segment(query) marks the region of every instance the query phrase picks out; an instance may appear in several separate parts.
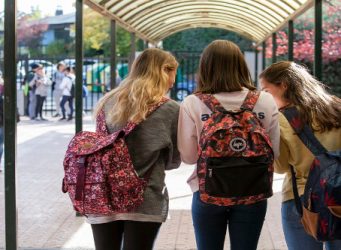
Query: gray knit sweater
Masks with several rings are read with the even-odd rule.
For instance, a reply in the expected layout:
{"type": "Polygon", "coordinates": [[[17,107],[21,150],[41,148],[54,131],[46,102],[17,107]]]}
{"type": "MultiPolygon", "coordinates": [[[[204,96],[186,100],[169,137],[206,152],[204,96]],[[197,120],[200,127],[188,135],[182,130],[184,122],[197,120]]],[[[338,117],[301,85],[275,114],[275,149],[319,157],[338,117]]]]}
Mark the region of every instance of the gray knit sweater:
{"type": "MultiPolygon", "coordinates": [[[[97,224],[120,220],[143,221],[150,222],[165,222],[168,212],[168,201],[169,201],[167,189],[165,185],[165,170],[178,168],[181,162],[180,155],[177,149],[177,130],[179,106],[175,101],[170,100],[155,111],[144,121],[137,126],[126,138],[127,145],[135,168],[139,176],[143,176],[150,168],[153,168],[147,187],[144,193],[144,202],[133,213],[121,213],[110,216],[101,216],[101,217],[89,215],[87,221],[92,224],[97,224]]],[[[115,132],[119,128],[112,124],[107,124],[110,133],[115,132]]],[[[106,115],[110,109],[111,103],[109,100],[104,108],[106,115]]]]}

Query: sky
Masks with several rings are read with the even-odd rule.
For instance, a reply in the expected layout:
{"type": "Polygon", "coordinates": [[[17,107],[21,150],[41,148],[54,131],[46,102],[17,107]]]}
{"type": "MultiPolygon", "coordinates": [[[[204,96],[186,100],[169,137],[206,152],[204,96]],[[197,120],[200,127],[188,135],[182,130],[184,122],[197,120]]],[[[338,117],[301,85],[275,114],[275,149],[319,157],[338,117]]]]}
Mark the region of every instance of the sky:
{"type": "MultiPolygon", "coordinates": [[[[39,8],[42,12],[43,17],[44,16],[49,15],[54,15],[57,6],[59,5],[62,7],[65,14],[68,13],[76,11],[73,5],[75,1],[73,0],[17,0],[17,6],[18,10],[23,12],[30,13],[31,7],[32,6],[39,6],[39,8]]],[[[3,11],[4,7],[4,0],[0,0],[0,11],[3,11]]]]}

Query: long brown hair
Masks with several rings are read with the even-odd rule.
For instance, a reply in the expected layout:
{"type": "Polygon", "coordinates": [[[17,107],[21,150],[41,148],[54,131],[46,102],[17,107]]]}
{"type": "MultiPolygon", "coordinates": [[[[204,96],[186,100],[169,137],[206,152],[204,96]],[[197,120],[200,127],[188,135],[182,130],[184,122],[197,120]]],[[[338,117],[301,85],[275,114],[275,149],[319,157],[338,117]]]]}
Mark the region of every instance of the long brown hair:
{"type": "Polygon", "coordinates": [[[169,79],[168,72],[177,69],[178,64],[174,56],[168,52],[155,48],[151,48],[143,51],[133,63],[131,71],[125,80],[121,82],[120,86],[106,94],[99,102],[96,108],[95,117],[98,113],[105,105],[109,100],[112,105],[106,118],[107,123],[122,125],[129,121],[137,122],[145,119],[150,106],[160,101],[169,89],[169,79]]]}
{"type": "Polygon", "coordinates": [[[206,47],[203,52],[200,60],[198,78],[198,85],[197,92],[210,93],[226,92],[241,91],[244,86],[252,91],[256,88],[253,85],[251,77],[244,56],[237,45],[232,42],[225,40],[215,40],[206,47]]]}
{"type": "Polygon", "coordinates": [[[282,61],[271,65],[260,74],[260,78],[264,79],[270,84],[278,86],[282,84],[287,87],[283,95],[283,96],[289,104],[294,105],[298,108],[300,117],[303,123],[312,125],[315,130],[322,132],[341,127],[341,99],[328,93],[325,88],[325,86],[311,75],[306,68],[293,62],[287,61],[282,61]]]}

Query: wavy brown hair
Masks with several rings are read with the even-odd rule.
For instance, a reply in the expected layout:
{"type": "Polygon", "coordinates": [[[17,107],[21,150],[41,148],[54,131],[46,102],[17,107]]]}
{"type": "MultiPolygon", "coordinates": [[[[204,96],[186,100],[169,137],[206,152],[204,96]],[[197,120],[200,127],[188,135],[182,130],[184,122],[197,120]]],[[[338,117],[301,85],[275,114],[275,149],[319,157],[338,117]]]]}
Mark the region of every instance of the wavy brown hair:
{"type": "Polygon", "coordinates": [[[119,86],[108,93],[99,101],[95,111],[95,118],[98,113],[105,105],[109,100],[112,105],[106,118],[106,122],[119,125],[125,125],[128,121],[137,122],[145,120],[150,106],[159,102],[169,89],[169,79],[168,72],[177,69],[178,64],[174,56],[168,52],[155,48],[151,48],[143,51],[133,63],[131,71],[127,77],[119,86]]]}
{"type": "Polygon", "coordinates": [[[325,88],[325,86],[311,75],[305,67],[289,61],[282,61],[273,64],[267,68],[260,74],[260,78],[265,79],[269,84],[273,84],[277,86],[284,84],[286,89],[283,96],[290,105],[295,105],[298,109],[299,115],[303,123],[313,125],[314,130],[322,132],[341,127],[341,99],[328,93],[325,88]]]}
{"type": "Polygon", "coordinates": [[[205,48],[201,56],[198,75],[198,85],[197,92],[210,93],[212,94],[222,92],[226,92],[241,91],[243,87],[253,90],[256,89],[253,84],[244,56],[237,45],[230,41],[224,40],[215,40],[205,48]]]}

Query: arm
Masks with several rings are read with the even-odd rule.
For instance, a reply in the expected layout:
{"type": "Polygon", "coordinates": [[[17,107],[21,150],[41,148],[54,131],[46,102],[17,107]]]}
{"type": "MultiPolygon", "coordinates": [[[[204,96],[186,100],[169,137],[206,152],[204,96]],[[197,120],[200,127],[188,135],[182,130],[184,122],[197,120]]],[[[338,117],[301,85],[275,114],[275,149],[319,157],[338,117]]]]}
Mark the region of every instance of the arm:
{"type": "Polygon", "coordinates": [[[288,160],[289,160],[290,153],[289,148],[283,138],[281,136],[280,143],[280,153],[279,157],[275,160],[275,172],[281,174],[288,172],[289,172],[290,168],[288,160]]]}
{"type": "Polygon", "coordinates": [[[194,121],[190,116],[186,108],[185,103],[182,103],[180,107],[179,119],[178,126],[178,148],[180,152],[182,161],[187,164],[194,164],[197,162],[198,156],[198,144],[196,130],[196,126],[194,121]]]}
{"type": "Polygon", "coordinates": [[[36,84],[36,78],[37,80],[36,76],[36,74],[30,82],[29,81],[29,86],[32,87],[36,84]]]}
{"type": "Polygon", "coordinates": [[[64,77],[59,87],[61,90],[65,90],[63,89],[66,88],[67,84],[67,80],[66,77],[64,77]]]}
{"type": "Polygon", "coordinates": [[[271,118],[270,125],[269,123],[268,131],[272,144],[273,151],[274,153],[274,157],[275,159],[279,157],[280,153],[280,130],[279,123],[278,118],[279,120],[279,115],[277,107],[271,118]]]}
{"type": "Polygon", "coordinates": [[[172,141],[170,150],[169,151],[169,159],[165,168],[167,170],[169,170],[174,169],[179,167],[181,163],[180,153],[177,147],[177,136],[179,111],[179,107],[177,107],[177,109],[174,115],[174,119],[172,119],[171,130],[171,141],[172,141]]]}
{"type": "Polygon", "coordinates": [[[258,113],[258,116],[260,120],[264,126],[266,130],[266,131],[270,138],[275,160],[279,155],[280,134],[279,119],[279,112],[276,104],[271,94],[265,92],[261,92],[259,103],[256,104],[255,109],[258,113]]]}

